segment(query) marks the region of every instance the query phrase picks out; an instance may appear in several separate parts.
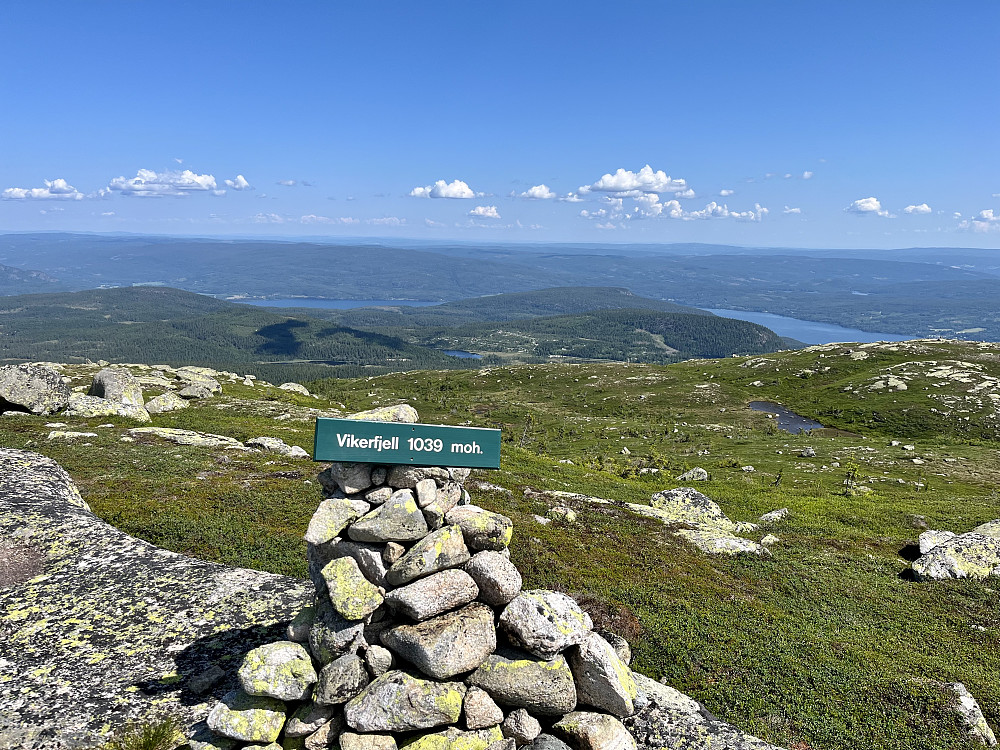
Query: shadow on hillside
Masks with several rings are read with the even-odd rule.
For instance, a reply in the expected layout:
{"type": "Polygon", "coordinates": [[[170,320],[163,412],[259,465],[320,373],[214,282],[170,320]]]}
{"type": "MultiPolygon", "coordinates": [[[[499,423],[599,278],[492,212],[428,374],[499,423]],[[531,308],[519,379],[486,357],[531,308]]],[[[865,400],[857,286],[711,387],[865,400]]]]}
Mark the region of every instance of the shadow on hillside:
{"type": "Polygon", "coordinates": [[[257,348],[257,353],[292,357],[298,354],[302,345],[296,338],[293,329],[307,327],[307,323],[293,319],[281,323],[262,327],[256,333],[267,340],[257,348]]]}
{"type": "Polygon", "coordinates": [[[139,682],[134,685],[146,696],[154,697],[176,693],[178,702],[186,706],[193,706],[207,701],[213,702],[239,686],[237,671],[246,653],[260,645],[286,639],[287,621],[267,627],[259,626],[228,630],[197,639],[175,655],[176,676],[139,682]],[[212,667],[219,667],[224,673],[215,680],[211,680],[212,667]]]}

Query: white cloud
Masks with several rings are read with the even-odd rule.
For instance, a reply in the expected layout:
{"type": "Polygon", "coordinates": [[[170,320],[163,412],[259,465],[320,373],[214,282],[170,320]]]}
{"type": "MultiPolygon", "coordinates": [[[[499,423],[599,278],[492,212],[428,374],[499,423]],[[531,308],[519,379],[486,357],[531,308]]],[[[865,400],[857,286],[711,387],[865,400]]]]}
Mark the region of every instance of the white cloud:
{"type": "Polygon", "coordinates": [[[873,214],[884,217],[889,217],[889,212],[883,209],[879,200],[873,197],[854,200],[851,205],[844,209],[845,211],[861,215],[866,215],[873,214]]]}
{"type": "Polygon", "coordinates": [[[742,211],[743,212],[729,210],[727,204],[720,205],[713,201],[707,204],[705,208],[699,211],[686,212],[682,218],[686,220],[720,218],[730,218],[743,221],[750,221],[759,222],[769,213],[769,209],[766,208],[757,203],[752,210],[742,211]]]}
{"type": "Polygon", "coordinates": [[[962,221],[959,225],[959,229],[968,230],[979,233],[994,232],[1000,232],[1000,213],[992,209],[981,210],[975,217],[962,221]]]}
{"type": "Polygon", "coordinates": [[[560,197],[559,200],[564,202],[568,202],[575,203],[585,201],[577,193],[573,192],[568,192],[564,197],[560,197]]]}
{"type": "Polygon", "coordinates": [[[719,191],[719,195],[722,197],[727,197],[733,195],[736,191],[732,189],[723,189],[719,191]]]}
{"type": "Polygon", "coordinates": [[[597,181],[588,186],[579,187],[579,192],[584,193],[594,191],[622,195],[638,192],[647,193],[683,193],[690,189],[684,179],[673,179],[660,170],[654,171],[648,164],[638,171],[634,172],[619,168],[614,175],[608,173],[604,175],[597,181]]]}
{"type": "Polygon", "coordinates": [[[551,199],[556,198],[557,194],[544,184],[540,184],[532,187],[519,195],[523,198],[534,199],[538,200],[551,199]]]}
{"type": "Polygon", "coordinates": [[[368,219],[364,222],[369,225],[390,226],[400,226],[406,224],[405,219],[394,217],[385,217],[368,219]]]}
{"type": "Polygon", "coordinates": [[[283,180],[278,180],[276,184],[288,187],[296,186],[297,181],[293,179],[281,179],[283,180]]]}
{"type": "Polygon", "coordinates": [[[134,178],[119,177],[111,181],[105,191],[119,192],[123,195],[146,197],[182,196],[198,192],[214,191],[217,187],[215,177],[209,174],[196,174],[190,170],[158,172],[140,168],[134,178]]]}
{"type": "Polygon", "coordinates": [[[238,174],[233,180],[226,179],[225,184],[230,188],[237,191],[248,190],[252,190],[252,187],[242,174],[238,174]]]}
{"type": "Polygon", "coordinates": [[[605,223],[599,223],[595,225],[597,229],[606,230],[613,230],[618,228],[618,226],[611,222],[605,223]]]}
{"type": "Polygon", "coordinates": [[[786,205],[783,210],[783,214],[801,214],[802,212],[801,208],[795,207],[790,207],[786,205]]]}
{"type": "Polygon", "coordinates": [[[99,215],[107,217],[114,216],[116,215],[116,212],[112,211],[106,211],[108,212],[103,212],[99,215]]]}
{"type": "Polygon", "coordinates": [[[927,214],[932,213],[932,209],[926,202],[921,204],[913,205],[909,205],[902,210],[906,214],[927,214]]]}
{"type": "Polygon", "coordinates": [[[41,188],[9,188],[4,190],[0,196],[5,200],[81,200],[85,196],[67,183],[66,179],[58,178],[53,180],[43,180],[45,187],[41,188]]]}
{"type": "Polygon", "coordinates": [[[793,176],[791,173],[787,173],[783,175],[785,179],[789,179],[793,176]]]}
{"type": "Polygon", "coordinates": [[[436,228],[442,228],[448,226],[444,223],[440,222],[427,218],[425,218],[424,222],[427,227],[436,228]]]}
{"type": "Polygon", "coordinates": [[[496,206],[477,206],[467,213],[469,216],[481,218],[501,219],[496,206]]]}
{"type": "Polygon", "coordinates": [[[416,187],[408,194],[413,197],[445,198],[454,199],[469,199],[483,195],[474,192],[466,182],[457,179],[448,184],[445,180],[437,180],[432,186],[420,187],[416,187]]]}
{"type": "Polygon", "coordinates": [[[300,223],[307,224],[349,225],[358,224],[359,219],[351,217],[340,217],[334,218],[312,214],[300,216],[300,223]]]}
{"type": "Polygon", "coordinates": [[[285,223],[285,219],[280,215],[273,213],[259,213],[250,218],[252,223],[266,224],[270,223],[277,224],[285,223]]]}
{"type": "Polygon", "coordinates": [[[814,173],[815,172],[809,171],[804,171],[801,176],[802,179],[807,180],[811,179],[813,177],[814,173]]]}
{"type": "Polygon", "coordinates": [[[582,210],[579,215],[584,218],[605,222],[621,220],[664,218],[677,219],[688,221],[718,218],[760,222],[770,211],[758,203],[752,209],[745,211],[731,211],[726,204],[719,204],[713,201],[707,204],[704,209],[687,212],[675,198],[662,203],[659,194],[647,193],[633,197],[634,205],[631,212],[626,213],[624,207],[624,198],[606,198],[605,203],[607,207],[592,211],[582,210]]]}

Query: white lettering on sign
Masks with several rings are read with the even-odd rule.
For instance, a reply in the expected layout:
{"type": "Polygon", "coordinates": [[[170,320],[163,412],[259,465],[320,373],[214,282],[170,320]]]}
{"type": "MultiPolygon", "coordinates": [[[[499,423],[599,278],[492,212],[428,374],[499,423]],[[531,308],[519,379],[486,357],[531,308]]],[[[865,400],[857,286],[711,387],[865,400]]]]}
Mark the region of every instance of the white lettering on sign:
{"type": "Polygon", "coordinates": [[[455,443],[451,444],[451,453],[476,454],[482,454],[482,449],[475,441],[470,443],[455,443]]]}
{"type": "Polygon", "coordinates": [[[399,438],[384,439],[380,436],[366,439],[359,439],[352,433],[338,433],[336,435],[339,447],[375,450],[379,452],[383,450],[398,450],[399,446],[399,438]]]}

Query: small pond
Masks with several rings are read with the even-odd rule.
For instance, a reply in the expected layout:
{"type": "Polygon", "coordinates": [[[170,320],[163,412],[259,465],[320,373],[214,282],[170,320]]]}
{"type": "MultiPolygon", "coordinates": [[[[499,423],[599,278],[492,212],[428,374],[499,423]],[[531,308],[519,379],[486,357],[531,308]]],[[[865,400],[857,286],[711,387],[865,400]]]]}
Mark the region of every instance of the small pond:
{"type": "Polygon", "coordinates": [[[481,359],[482,355],[479,354],[461,350],[442,350],[444,354],[454,357],[466,359],[481,359]]]}
{"type": "Polygon", "coordinates": [[[751,401],[748,406],[753,410],[768,413],[775,414],[777,426],[782,430],[791,434],[797,434],[809,430],[823,428],[823,424],[795,413],[782,405],[766,401],[751,401]]]}

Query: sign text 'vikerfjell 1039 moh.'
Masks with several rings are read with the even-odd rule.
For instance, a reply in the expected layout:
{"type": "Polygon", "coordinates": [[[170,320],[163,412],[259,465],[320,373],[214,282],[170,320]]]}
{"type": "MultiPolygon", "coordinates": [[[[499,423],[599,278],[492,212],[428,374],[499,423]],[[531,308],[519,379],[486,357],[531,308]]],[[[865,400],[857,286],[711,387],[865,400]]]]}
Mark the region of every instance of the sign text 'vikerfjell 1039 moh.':
{"type": "Polygon", "coordinates": [[[361,421],[345,419],[318,418],[316,424],[313,460],[323,461],[354,462],[483,468],[499,468],[501,431],[495,429],[419,424],[361,421]]]}

